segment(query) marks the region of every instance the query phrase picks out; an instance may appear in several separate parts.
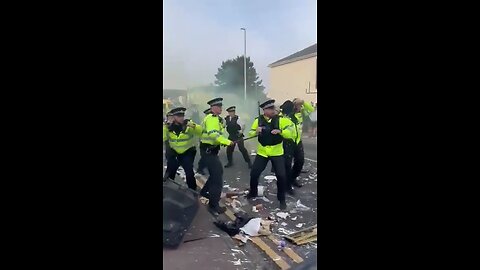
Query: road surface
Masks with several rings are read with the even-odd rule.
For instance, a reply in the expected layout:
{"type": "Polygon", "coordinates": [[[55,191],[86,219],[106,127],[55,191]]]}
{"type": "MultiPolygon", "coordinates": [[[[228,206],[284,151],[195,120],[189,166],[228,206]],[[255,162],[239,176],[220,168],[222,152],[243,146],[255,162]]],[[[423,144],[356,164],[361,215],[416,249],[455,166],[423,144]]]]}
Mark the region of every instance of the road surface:
{"type": "MultiPolygon", "coordinates": [[[[185,242],[177,250],[168,250],[164,249],[163,253],[165,269],[185,269],[194,268],[199,270],[208,269],[279,269],[277,265],[261,250],[250,241],[245,245],[239,247],[238,242],[213,225],[213,218],[202,204],[201,209],[197,215],[190,230],[185,238],[185,242]],[[204,237],[208,238],[188,242],[188,241],[204,237]]],[[[290,216],[285,219],[277,218],[278,222],[272,228],[272,232],[279,238],[286,233],[295,231],[315,225],[317,221],[317,156],[316,139],[303,138],[306,159],[304,169],[309,171],[300,176],[303,187],[295,190],[295,196],[287,195],[287,210],[290,216]],[[298,202],[311,209],[302,209],[296,208],[298,202]]],[[[264,194],[268,201],[261,199],[255,200],[254,204],[261,204],[266,208],[257,213],[252,213],[252,207],[245,198],[238,198],[244,205],[242,209],[256,217],[261,217],[265,218],[280,212],[276,198],[276,187],[275,180],[268,181],[264,177],[272,174],[270,162],[260,178],[259,185],[264,185],[266,190],[264,194]]],[[[249,169],[237,148],[234,154],[234,166],[224,169],[224,193],[230,188],[237,188],[245,191],[249,186],[249,169]]],[[[317,247],[316,243],[300,246],[296,246],[287,242],[287,246],[291,248],[305,260],[315,255],[317,247]]],[[[264,237],[262,239],[293,268],[298,265],[281,251],[268,239],[264,237]]],[[[245,143],[249,152],[256,149],[256,141],[252,140],[245,143]]],[[[226,165],[225,147],[220,154],[220,160],[226,165]]],[[[205,181],[208,177],[208,172],[206,176],[196,176],[205,181]]],[[[195,167],[197,167],[199,156],[198,154],[195,160],[195,167]]],[[[223,214],[221,219],[228,220],[223,214]]],[[[252,153],[252,162],[255,157],[252,153]]],[[[166,165],[164,159],[164,171],[166,165]]],[[[177,175],[177,180],[181,179],[177,175]]]]}

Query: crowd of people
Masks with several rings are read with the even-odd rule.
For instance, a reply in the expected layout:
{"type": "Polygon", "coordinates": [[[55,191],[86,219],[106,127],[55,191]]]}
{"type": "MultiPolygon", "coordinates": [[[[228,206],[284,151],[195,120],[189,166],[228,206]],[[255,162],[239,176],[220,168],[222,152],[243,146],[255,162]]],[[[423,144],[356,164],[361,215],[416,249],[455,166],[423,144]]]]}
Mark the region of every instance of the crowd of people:
{"type": "Polygon", "coordinates": [[[223,168],[230,168],[233,164],[232,155],[237,145],[250,172],[250,187],[247,198],[251,199],[258,196],[258,179],[270,160],[277,179],[277,197],[280,209],[286,209],[285,194],[295,195],[293,187],[303,186],[297,179],[301,172],[304,164],[304,152],[302,140],[302,132],[307,131],[311,137],[316,135],[316,106],[300,99],[287,100],[279,107],[275,107],[275,100],[269,99],[258,105],[264,112],[254,120],[250,129],[245,129],[245,122],[237,115],[235,105],[227,108],[228,116],[224,118],[220,116],[223,106],[223,98],[215,98],[206,103],[211,107],[202,112],[206,115],[200,123],[200,114],[196,106],[192,107],[191,119],[185,119],[186,107],[177,107],[168,112],[163,127],[163,139],[166,149],[167,168],[164,177],[164,181],[175,178],[177,169],[182,166],[184,170],[188,187],[196,191],[197,187],[194,175],[194,162],[197,151],[196,146],[199,140],[200,159],[198,163],[198,173],[206,175],[203,170],[208,169],[208,180],[200,191],[200,195],[209,199],[209,211],[216,216],[226,211],[219,204],[221,192],[223,185],[223,168]],[[244,141],[254,139],[258,140],[255,159],[252,164],[249,154],[244,145],[244,141]],[[227,163],[224,167],[218,156],[221,146],[226,146],[227,163]]]}

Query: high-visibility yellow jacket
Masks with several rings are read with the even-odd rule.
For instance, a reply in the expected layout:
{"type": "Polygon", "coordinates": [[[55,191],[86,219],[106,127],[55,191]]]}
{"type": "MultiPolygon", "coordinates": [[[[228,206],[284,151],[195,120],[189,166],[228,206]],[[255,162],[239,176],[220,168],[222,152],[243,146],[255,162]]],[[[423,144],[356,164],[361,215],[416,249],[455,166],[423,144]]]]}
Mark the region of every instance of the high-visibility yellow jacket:
{"type": "Polygon", "coordinates": [[[230,145],[231,141],[226,138],[224,134],[224,126],[220,121],[221,117],[212,114],[208,114],[204,119],[202,123],[202,133],[200,139],[201,143],[208,144],[215,146],[222,145],[230,145]]]}
{"type": "MultiPolygon", "coordinates": [[[[195,124],[195,128],[187,127],[185,131],[180,132],[178,135],[173,131],[169,131],[167,125],[163,125],[163,142],[168,141],[169,147],[179,154],[182,154],[192,147],[194,147],[195,137],[202,135],[202,128],[200,124],[195,124]]],[[[195,123],[190,120],[189,123],[195,123]]]]}
{"type": "MultiPolygon", "coordinates": [[[[259,140],[257,147],[257,154],[266,158],[274,156],[282,156],[284,153],[283,145],[283,141],[280,141],[280,143],[273,145],[262,145],[259,140]]],[[[278,127],[281,131],[280,136],[286,139],[293,139],[293,135],[295,132],[293,122],[289,119],[285,117],[280,116],[279,119],[278,127]]],[[[259,126],[259,121],[258,116],[254,121],[251,128],[249,132],[249,137],[256,136],[256,130],[259,126]]],[[[265,121],[271,124],[273,119],[268,119],[262,115],[259,117],[264,117],[265,121]]]]}
{"type": "Polygon", "coordinates": [[[304,103],[300,111],[301,112],[295,113],[295,114],[296,119],[298,120],[298,124],[296,125],[298,137],[296,141],[297,144],[301,141],[303,125],[303,117],[308,115],[314,111],[314,107],[308,102],[304,102],[304,103]]]}

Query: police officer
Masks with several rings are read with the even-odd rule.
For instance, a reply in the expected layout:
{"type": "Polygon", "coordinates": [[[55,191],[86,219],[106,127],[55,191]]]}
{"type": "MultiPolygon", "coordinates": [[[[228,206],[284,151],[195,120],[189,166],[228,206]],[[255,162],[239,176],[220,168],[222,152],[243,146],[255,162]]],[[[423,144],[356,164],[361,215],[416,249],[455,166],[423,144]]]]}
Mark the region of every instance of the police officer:
{"type": "Polygon", "coordinates": [[[205,117],[202,124],[203,130],[201,138],[201,142],[200,149],[203,153],[205,162],[209,172],[209,177],[202,190],[201,191],[201,195],[209,199],[209,205],[208,210],[215,216],[225,212],[225,208],[219,206],[220,197],[223,184],[223,168],[218,156],[221,145],[227,146],[235,144],[231,141],[223,136],[223,127],[220,115],[222,111],[222,104],[223,98],[216,98],[209,101],[208,103],[211,107],[211,113],[205,117]]]}
{"type": "Polygon", "coordinates": [[[228,146],[226,151],[227,155],[228,162],[225,166],[225,168],[231,167],[233,164],[233,153],[236,145],[237,145],[245,161],[248,165],[248,168],[251,169],[251,163],[249,155],[244,145],[243,136],[244,138],[243,132],[245,125],[241,120],[238,115],[235,114],[236,106],[232,106],[226,109],[229,115],[225,117],[225,121],[226,129],[229,135],[228,139],[237,142],[232,146],[228,146]]]}
{"type": "Polygon", "coordinates": [[[250,175],[250,191],[247,198],[253,198],[258,196],[258,180],[260,175],[265,168],[269,160],[270,160],[275,170],[277,178],[277,198],[280,202],[280,209],[286,209],[285,196],[285,192],[287,177],[285,169],[285,165],[283,143],[283,139],[292,139],[293,127],[290,120],[276,114],[274,106],[275,100],[267,100],[259,106],[263,109],[264,114],[256,118],[253,123],[248,136],[253,136],[258,133],[258,145],[257,154],[250,175]]]}
{"type": "Polygon", "coordinates": [[[286,118],[290,120],[291,124],[294,128],[292,130],[293,134],[292,139],[284,139],[283,145],[284,151],[285,166],[287,175],[286,192],[290,194],[290,195],[294,195],[293,185],[295,181],[295,178],[293,178],[292,170],[293,154],[295,150],[297,138],[298,138],[296,117],[295,119],[294,114],[294,105],[292,101],[287,100],[279,107],[282,109],[281,116],[286,118]]]}
{"type": "Polygon", "coordinates": [[[293,99],[294,109],[294,117],[292,117],[292,121],[296,124],[297,136],[296,143],[293,154],[293,158],[294,164],[292,169],[293,185],[297,187],[301,187],[303,185],[296,180],[302,171],[304,163],[304,151],[303,144],[301,139],[302,137],[302,133],[304,117],[308,115],[314,111],[313,106],[308,102],[304,102],[304,100],[297,98],[293,99]]]}
{"type": "Polygon", "coordinates": [[[196,153],[196,149],[194,144],[195,140],[195,136],[200,136],[202,132],[202,127],[190,120],[184,118],[186,109],[182,107],[172,109],[171,113],[173,116],[173,122],[169,127],[164,126],[163,133],[163,140],[168,141],[171,148],[171,154],[167,162],[167,173],[169,178],[173,180],[175,177],[176,172],[179,166],[182,166],[185,172],[187,185],[190,189],[195,190],[197,189],[196,181],[194,176],[193,167],[194,160],[196,153]]]}
{"type": "MultiPolygon", "coordinates": [[[[198,168],[197,172],[200,174],[205,175],[204,168],[205,170],[206,166],[203,153],[204,152],[200,151],[200,159],[198,163],[198,168]]],[[[205,114],[205,116],[211,113],[211,109],[209,108],[206,110],[202,112],[205,114]]]]}

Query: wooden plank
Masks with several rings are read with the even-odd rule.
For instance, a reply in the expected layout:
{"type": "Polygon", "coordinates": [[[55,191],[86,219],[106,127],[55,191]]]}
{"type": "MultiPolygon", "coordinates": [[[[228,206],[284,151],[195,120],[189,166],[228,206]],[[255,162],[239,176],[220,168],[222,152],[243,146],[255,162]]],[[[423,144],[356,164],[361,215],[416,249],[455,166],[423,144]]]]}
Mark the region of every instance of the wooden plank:
{"type": "Polygon", "coordinates": [[[297,241],[296,245],[301,245],[316,241],[317,241],[317,237],[316,235],[314,236],[298,242],[297,241]]]}
{"type": "Polygon", "coordinates": [[[317,231],[318,230],[314,229],[315,230],[309,233],[305,233],[304,235],[297,237],[296,237],[293,239],[297,242],[317,235],[317,231]]]}
{"type": "Polygon", "coordinates": [[[251,237],[250,240],[254,243],[266,253],[282,270],[290,269],[290,266],[276,253],[263,241],[258,237],[251,237]]]}
{"type": "MultiPolygon", "coordinates": [[[[299,263],[303,262],[304,260],[290,248],[288,247],[284,247],[283,250],[294,262],[299,263]]],[[[273,235],[269,235],[268,238],[278,246],[280,245],[280,241],[276,239],[273,235]]]]}

